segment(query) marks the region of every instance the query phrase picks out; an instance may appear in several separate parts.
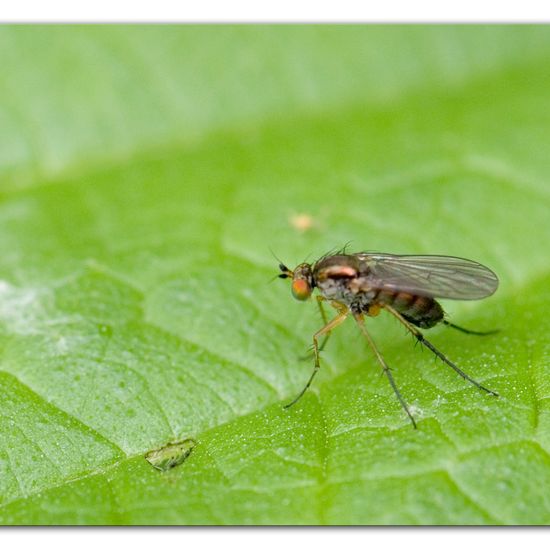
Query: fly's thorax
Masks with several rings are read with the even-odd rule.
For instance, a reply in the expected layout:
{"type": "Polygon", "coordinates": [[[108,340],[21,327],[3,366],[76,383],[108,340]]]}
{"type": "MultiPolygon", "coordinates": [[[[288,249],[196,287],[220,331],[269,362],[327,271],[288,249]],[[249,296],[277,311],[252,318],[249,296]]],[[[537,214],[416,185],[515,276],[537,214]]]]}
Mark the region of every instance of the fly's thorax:
{"type": "Polygon", "coordinates": [[[334,255],[320,260],[314,267],[313,272],[314,281],[322,296],[329,300],[335,300],[350,306],[353,302],[357,300],[358,295],[365,294],[360,275],[358,261],[354,256],[346,255],[334,255]]]}
{"type": "Polygon", "coordinates": [[[354,295],[353,291],[349,288],[348,281],[344,279],[339,279],[327,278],[318,282],[317,286],[321,295],[328,300],[334,300],[348,304],[354,295]]]}
{"type": "Polygon", "coordinates": [[[354,255],[345,255],[341,254],[339,255],[334,255],[323,258],[318,261],[313,268],[313,275],[315,280],[331,276],[334,277],[356,277],[359,273],[360,266],[359,261],[354,255]]]}

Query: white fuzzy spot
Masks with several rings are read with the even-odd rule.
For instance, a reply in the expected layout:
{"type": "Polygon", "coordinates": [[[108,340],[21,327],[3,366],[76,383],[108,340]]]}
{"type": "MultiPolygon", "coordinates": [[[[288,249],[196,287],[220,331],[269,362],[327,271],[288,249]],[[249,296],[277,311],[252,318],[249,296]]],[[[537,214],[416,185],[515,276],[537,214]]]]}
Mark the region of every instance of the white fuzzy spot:
{"type": "Polygon", "coordinates": [[[414,403],[409,405],[409,410],[412,415],[417,418],[422,418],[424,415],[424,410],[414,403]]]}
{"type": "Polygon", "coordinates": [[[68,345],[67,340],[65,337],[61,336],[56,342],[56,346],[58,354],[63,355],[67,354],[69,350],[69,346],[68,345]]]}
{"type": "Polygon", "coordinates": [[[33,288],[17,288],[11,285],[7,281],[0,280],[0,320],[6,327],[9,332],[21,334],[34,334],[38,332],[41,318],[43,313],[39,298],[40,296],[40,290],[33,288]]]}

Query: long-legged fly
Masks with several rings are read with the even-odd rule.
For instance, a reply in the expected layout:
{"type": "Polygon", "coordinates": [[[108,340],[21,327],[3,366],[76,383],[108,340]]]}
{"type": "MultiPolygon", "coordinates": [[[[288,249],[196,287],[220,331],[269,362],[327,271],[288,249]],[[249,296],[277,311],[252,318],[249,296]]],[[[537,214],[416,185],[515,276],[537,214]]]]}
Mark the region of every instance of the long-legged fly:
{"type": "Polygon", "coordinates": [[[314,366],[311,376],[302,390],[287,407],[294,405],[304,394],[311,384],[320,367],[319,355],[333,330],[351,315],[367,340],[384,372],[399,402],[416,429],[416,422],[396,385],[391,371],[363,323],[365,316],[374,317],[384,309],[393,316],[421,343],[466,380],[478,388],[494,396],[498,394],[480,384],[463,371],[427,340],[419,329],[429,329],[440,322],[466,334],[487,335],[498,331],[479,332],[466,329],[448,321],[441,306],[435,298],[458,300],[475,300],[484,298],[494,293],[498,286],[498,278],[490,269],[474,261],[455,257],[432,255],[399,255],[366,252],[349,254],[344,252],[326,255],[313,264],[301,263],[293,271],[280,262],[278,277],[292,279],[291,293],[297,300],[304,301],[310,298],[314,289],[318,289],[317,302],[325,325],[313,335],[313,348],[314,366]],[[329,322],[323,305],[324,300],[336,309],[337,314],[329,322]]]}

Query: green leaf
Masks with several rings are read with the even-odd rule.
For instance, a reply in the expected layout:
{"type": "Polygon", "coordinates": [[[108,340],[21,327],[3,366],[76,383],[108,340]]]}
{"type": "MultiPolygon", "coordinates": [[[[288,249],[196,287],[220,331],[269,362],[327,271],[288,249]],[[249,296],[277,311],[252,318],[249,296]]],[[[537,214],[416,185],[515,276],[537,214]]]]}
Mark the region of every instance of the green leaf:
{"type": "Polygon", "coordinates": [[[550,520],[550,349],[549,172],[550,108],[549,27],[477,27],[126,26],[122,27],[5,27],[0,30],[1,85],[0,90],[0,335],[0,524],[547,524],[550,520]],[[469,374],[501,395],[498,399],[477,390],[413,343],[394,320],[383,315],[366,321],[419,425],[414,431],[361,335],[349,321],[335,332],[322,356],[322,367],[309,392],[290,411],[283,408],[305,384],[313,366],[302,357],[321,321],[314,305],[293,301],[287,281],[272,281],[278,270],[270,249],[291,267],[308,257],[312,259],[349,241],[353,250],[459,255],[485,263],[497,272],[502,282],[497,294],[481,302],[443,304],[453,322],[476,330],[502,329],[497,335],[475,338],[441,326],[426,333],[429,339],[469,374]],[[144,459],[151,451],[191,438],[196,446],[172,468],[161,472],[144,459]]]}

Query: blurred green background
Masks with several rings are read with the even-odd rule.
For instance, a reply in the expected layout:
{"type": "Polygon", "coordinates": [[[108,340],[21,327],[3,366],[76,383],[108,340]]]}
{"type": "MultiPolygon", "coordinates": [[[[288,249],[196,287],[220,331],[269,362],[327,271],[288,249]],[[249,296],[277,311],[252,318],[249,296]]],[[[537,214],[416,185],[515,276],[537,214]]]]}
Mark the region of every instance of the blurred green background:
{"type": "Polygon", "coordinates": [[[550,339],[550,264],[547,248],[550,237],[550,27],[544,26],[155,26],[0,26],[0,402],[0,524],[547,524],[550,520],[550,339]],[[500,327],[499,335],[478,339],[436,327],[429,338],[471,375],[502,395],[498,400],[482,394],[418,348],[390,318],[369,319],[369,325],[420,425],[414,432],[353,322],[338,329],[323,355],[322,369],[310,392],[289,412],[282,408],[304,385],[312,365],[300,360],[321,320],[314,305],[294,302],[285,281],[270,281],[278,269],[270,249],[290,266],[349,243],[352,250],[458,255],[488,264],[502,279],[498,293],[483,302],[443,304],[454,322],[479,330],[500,327]],[[158,472],[143,457],[149,451],[188,437],[197,443],[187,460],[168,472],[158,472]]]}

